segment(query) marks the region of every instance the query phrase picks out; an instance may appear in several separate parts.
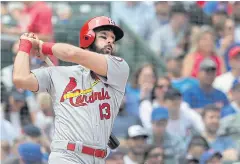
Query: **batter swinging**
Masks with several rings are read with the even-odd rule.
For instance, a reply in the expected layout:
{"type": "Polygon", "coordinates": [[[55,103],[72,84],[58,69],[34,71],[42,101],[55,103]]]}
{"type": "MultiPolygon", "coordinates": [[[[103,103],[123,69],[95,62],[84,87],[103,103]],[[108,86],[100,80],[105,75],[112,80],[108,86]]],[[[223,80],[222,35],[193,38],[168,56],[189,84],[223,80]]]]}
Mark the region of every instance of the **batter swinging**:
{"type": "Polygon", "coordinates": [[[19,50],[14,63],[13,81],[16,87],[33,91],[34,92],[48,92],[52,97],[55,116],[55,130],[51,147],[51,153],[49,159],[50,164],[81,164],[105,163],[105,158],[109,151],[108,147],[109,143],[109,139],[111,133],[112,127],[120,105],[124,95],[126,83],[129,75],[129,68],[127,63],[121,58],[113,56],[115,51],[115,42],[121,39],[124,35],[122,30],[108,17],[102,16],[91,19],[85,23],[80,32],[80,48],[75,46],[63,43],[45,43],[41,41],[32,33],[26,33],[21,36],[19,50]],[[74,66],[55,66],[30,70],[29,63],[29,55],[38,54],[43,61],[49,55],[53,55],[61,60],[78,64],[74,66]]]}

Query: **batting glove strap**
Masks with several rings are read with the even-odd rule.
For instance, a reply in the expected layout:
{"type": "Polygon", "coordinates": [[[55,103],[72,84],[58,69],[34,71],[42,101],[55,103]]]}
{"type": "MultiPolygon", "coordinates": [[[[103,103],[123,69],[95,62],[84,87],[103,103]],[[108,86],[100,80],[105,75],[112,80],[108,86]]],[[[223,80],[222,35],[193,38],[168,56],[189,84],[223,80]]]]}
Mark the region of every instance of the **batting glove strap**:
{"type": "Polygon", "coordinates": [[[27,53],[29,56],[30,54],[30,52],[32,48],[32,44],[31,41],[24,39],[20,39],[19,50],[17,51],[21,51],[27,53]]]}
{"type": "Polygon", "coordinates": [[[45,42],[46,43],[43,43],[42,48],[42,52],[45,56],[46,55],[52,56],[53,55],[52,48],[55,44],[56,43],[45,42]]]}

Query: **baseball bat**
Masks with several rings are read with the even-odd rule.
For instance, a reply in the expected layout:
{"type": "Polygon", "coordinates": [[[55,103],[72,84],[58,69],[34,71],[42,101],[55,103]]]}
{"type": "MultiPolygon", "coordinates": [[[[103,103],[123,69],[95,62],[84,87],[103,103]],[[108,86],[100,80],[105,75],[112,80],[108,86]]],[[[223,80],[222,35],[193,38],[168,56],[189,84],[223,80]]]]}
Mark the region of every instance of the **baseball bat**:
{"type": "Polygon", "coordinates": [[[51,60],[47,57],[46,57],[45,61],[48,66],[54,66],[54,65],[51,60]]]}

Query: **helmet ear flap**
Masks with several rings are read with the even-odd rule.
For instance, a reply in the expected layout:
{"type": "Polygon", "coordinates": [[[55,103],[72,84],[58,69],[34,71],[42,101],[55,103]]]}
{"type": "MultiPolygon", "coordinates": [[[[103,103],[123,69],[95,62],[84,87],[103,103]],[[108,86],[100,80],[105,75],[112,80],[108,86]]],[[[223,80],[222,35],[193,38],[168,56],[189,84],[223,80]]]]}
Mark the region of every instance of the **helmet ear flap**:
{"type": "Polygon", "coordinates": [[[83,35],[84,36],[80,39],[84,40],[84,43],[83,41],[81,47],[83,48],[87,48],[88,47],[94,42],[96,34],[95,33],[93,30],[89,30],[87,34],[83,35]]]}

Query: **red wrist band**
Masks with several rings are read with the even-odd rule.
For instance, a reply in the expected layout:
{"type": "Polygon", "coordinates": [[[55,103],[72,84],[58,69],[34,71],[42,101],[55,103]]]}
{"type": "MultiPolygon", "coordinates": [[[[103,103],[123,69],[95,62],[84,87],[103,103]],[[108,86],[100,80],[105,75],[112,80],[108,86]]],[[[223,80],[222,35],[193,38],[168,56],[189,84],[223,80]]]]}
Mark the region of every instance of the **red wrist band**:
{"type": "Polygon", "coordinates": [[[20,51],[27,53],[29,56],[30,54],[30,52],[32,48],[32,43],[28,40],[24,39],[20,39],[19,50],[20,51]]]}
{"type": "Polygon", "coordinates": [[[45,55],[53,55],[52,48],[55,44],[56,43],[45,42],[44,44],[43,42],[42,49],[42,53],[45,55]]]}

